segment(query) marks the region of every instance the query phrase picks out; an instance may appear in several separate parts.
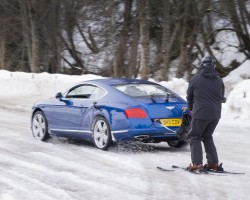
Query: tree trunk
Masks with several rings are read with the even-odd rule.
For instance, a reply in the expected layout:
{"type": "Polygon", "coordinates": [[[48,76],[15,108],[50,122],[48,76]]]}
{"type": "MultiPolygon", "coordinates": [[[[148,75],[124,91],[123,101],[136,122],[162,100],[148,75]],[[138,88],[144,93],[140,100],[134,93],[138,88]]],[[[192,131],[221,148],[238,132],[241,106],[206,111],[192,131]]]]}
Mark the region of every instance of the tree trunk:
{"type": "Polygon", "coordinates": [[[132,39],[130,45],[130,57],[128,67],[128,72],[127,77],[133,78],[132,77],[136,78],[137,77],[138,69],[137,65],[138,49],[139,39],[140,35],[139,30],[139,26],[138,15],[139,17],[138,5],[135,12],[136,12],[132,28],[132,39]]]}
{"type": "Polygon", "coordinates": [[[5,36],[5,23],[3,22],[1,22],[1,25],[2,31],[0,31],[0,69],[4,69],[5,67],[5,43],[6,42],[5,39],[6,39],[5,36]]]}
{"type": "Polygon", "coordinates": [[[180,54],[180,63],[178,67],[176,72],[176,76],[177,78],[181,78],[184,73],[186,67],[187,61],[187,55],[186,48],[187,50],[186,44],[187,46],[186,37],[186,33],[189,28],[187,24],[188,17],[189,13],[190,10],[188,9],[190,1],[188,0],[186,0],[184,4],[185,4],[184,9],[182,16],[182,25],[180,33],[180,47],[181,45],[180,54]]]}
{"type": "Polygon", "coordinates": [[[148,24],[149,12],[149,0],[139,0],[140,5],[139,9],[140,9],[139,15],[140,31],[140,42],[141,46],[140,51],[140,73],[141,79],[148,79],[149,52],[149,28],[148,24]]]}
{"type": "Polygon", "coordinates": [[[37,28],[36,18],[35,14],[36,15],[34,7],[35,2],[31,0],[26,0],[27,6],[27,13],[28,21],[30,25],[30,39],[31,43],[30,48],[30,64],[31,72],[37,73],[40,72],[39,61],[39,38],[37,28]]]}
{"type": "MultiPolygon", "coordinates": [[[[49,45],[47,45],[43,48],[46,49],[48,53],[44,56],[47,58],[48,62],[48,68],[49,69],[45,70],[51,73],[56,73],[60,72],[61,66],[61,41],[60,34],[61,36],[60,19],[61,16],[59,11],[60,7],[60,2],[54,0],[51,4],[52,8],[50,13],[48,13],[48,18],[50,21],[51,29],[47,31],[50,36],[50,38],[46,38],[46,40],[49,45]]],[[[46,35],[46,32],[43,34],[46,35]]]]}
{"type": "Polygon", "coordinates": [[[169,2],[168,0],[164,0],[163,3],[163,20],[162,41],[162,50],[161,55],[162,53],[162,59],[163,63],[162,64],[163,66],[161,70],[161,80],[168,80],[168,76],[170,60],[170,50],[172,47],[170,46],[172,46],[170,42],[170,7],[169,2]]]}
{"type": "Polygon", "coordinates": [[[118,72],[118,76],[120,77],[125,75],[126,74],[126,70],[125,61],[127,57],[128,43],[127,45],[130,25],[130,18],[132,6],[132,0],[125,0],[124,5],[123,22],[122,28],[120,32],[120,39],[117,51],[117,56],[118,72]]]}
{"type": "Polygon", "coordinates": [[[119,77],[118,74],[118,64],[117,59],[116,34],[116,30],[114,27],[114,22],[113,15],[115,3],[114,1],[109,1],[108,6],[108,7],[105,18],[106,17],[108,19],[107,21],[107,27],[108,33],[106,37],[107,37],[108,43],[106,44],[110,44],[111,48],[110,53],[111,51],[112,57],[111,64],[112,68],[112,72],[111,76],[115,77],[119,77]]]}

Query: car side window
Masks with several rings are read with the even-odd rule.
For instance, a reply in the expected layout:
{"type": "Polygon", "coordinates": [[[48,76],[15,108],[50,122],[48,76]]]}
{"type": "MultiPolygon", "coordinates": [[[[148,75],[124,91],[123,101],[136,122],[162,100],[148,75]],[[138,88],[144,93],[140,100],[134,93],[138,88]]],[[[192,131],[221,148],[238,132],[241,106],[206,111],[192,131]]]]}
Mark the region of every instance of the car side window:
{"type": "Polygon", "coordinates": [[[66,94],[66,98],[90,98],[91,94],[94,92],[97,87],[92,85],[80,85],[82,86],[78,86],[69,91],[67,95],[66,94]]]}
{"type": "Polygon", "coordinates": [[[92,85],[80,85],[70,90],[66,96],[66,98],[79,98],[96,99],[101,97],[105,95],[106,91],[103,89],[99,87],[92,85]]]}
{"type": "Polygon", "coordinates": [[[92,99],[96,99],[100,98],[105,95],[106,91],[104,89],[97,87],[96,88],[93,92],[90,97],[92,99]]]}

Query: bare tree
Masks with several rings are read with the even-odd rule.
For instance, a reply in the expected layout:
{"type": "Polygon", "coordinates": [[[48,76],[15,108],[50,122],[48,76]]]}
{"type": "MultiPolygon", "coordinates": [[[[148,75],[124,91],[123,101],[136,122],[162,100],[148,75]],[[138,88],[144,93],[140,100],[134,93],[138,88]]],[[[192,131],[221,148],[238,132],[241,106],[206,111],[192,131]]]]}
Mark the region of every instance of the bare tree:
{"type": "Polygon", "coordinates": [[[136,78],[138,74],[139,70],[139,64],[137,63],[138,51],[139,39],[140,35],[139,28],[139,23],[138,16],[139,16],[138,1],[137,4],[135,4],[137,8],[134,13],[132,18],[131,25],[131,41],[129,45],[130,49],[128,50],[129,58],[128,64],[128,68],[126,76],[131,78],[132,77],[136,78]]]}
{"type": "MultiPolygon", "coordinates": [[[[235,33],[238,39],[239,44],[234,44],[233,46],[229,44],[228,47],[234,47],[239,52],[243,52],[247,58],[249,58],[250,46],[249,32],[247,28],[249,21],[249,14],[246,10],[247,1],[237,0],[233,1],[222,1],[214,2],[210,1],[210,7],[207,11],[203,17],[207,19],[208,23],[202,23],[202,29],[201,34],[203,39],[202,43],[209,54],[213,55],[214,51],[211,49],[211,45],[216,41],[217,34],[221,32],[228,32],[235,33]],[[213,25],[215,23],[214,19],[223,19],[228,23],[220,27],[214,28],[213,25]]],[[[241,64],[236,61],[237,60],[233,60],[229,66],[224,66],[218,61],[216,66],[217,70],[222,77],[226,76],[229,72],[236,68],[241,64]]]]}
{"type": "Polygon", "coordinates": [[[0,19],[1,17],[0,24],[1,29],[0,32],[0,69],[4,69],[5,65],[6,49],[6,40],[7,28],[6,23],[8,23],[6,12],[6,6],[4,6],[3,2],[0,2],[0,19]]]}
{"type": "Polygon", "coordinates": [[[197,43],[198,35],[201,31],[202,20],[204,16],[206,13],[206,11],[209,6],[209,0],[199,1],[187,0],[184,5],[182,19],[183,17],[181,28],[182,26],[180,33],[181,31],[180,38],[181,42],[180,47],[181,45],[180,52],[179,65],[176,72],[176,77],[178,78],[182,78],[187,72],[187,77],[190,78],[190,75],[193,69],[193,63],[196,58],[197,60],[198,52],[198,51],[194,49],[197,43]]]}
{"type": "MultiPolygon", "coordinates": [[[[23,53],[22,52],[20,47],[23,47],[22,43],[19,42],[22,41],[22,34],[20,34],[21,27],[20,24],[19,18],[20,14],[17,0],[5,1],[7,0],[3,0],[1,1],[0,2],[0,22],[1,26],[0,35],[0,69],[13,70],[17,70],[19,66],[23,66],[23,63],[18,60],[19,56],[23,53]]],[[[25,71],[27,71],[23,68],[20,68],[25,71]]]]}
{"type": "Polygon", "coordinates": [[[110,45],[111,43],[112,54],[113,76],[116,77],[128,76],[129,70],[127,70],[128,60],[129,52],[128,54],[129,44],[128,46],[129,41],[129,37],[131,26],[131,13],[133,0],[125,0],[123,1],[110,1],[108,7],[108,17],[109,21],[108,26],[108,31],[109,35],[108,37],[110,45]],[[121,12],[119,8],[123,8],[121,12]],[[116,22],[118,21],[123,21],[121,22],[116,22]]]}
{"type": "Polygon", "coordinates": [[[125,75],[127,69],[126,68],[126,63],[125,63],[127,55],[128,55],[128,40],[130,25],[132,2],[134,0],[125,0],[124,3],[124,7],[123,20],[122,27],[120,31],[119,43],[117,51],[117,58],[118,72],[118,76],[122,76],[125,75]]]}
{"type": "Polygon", "coordinates": [[[39,13],[40,19],[39,17],[40,31],[40,62],[42,66],[44,71],[52,73],[57,73],[61,71],[61,56],[62,42],[60,36],[62,32],[61,21],[61,11],[60,13],[61,5],[61,1],[59,0],[54,0],[49,4],[43,3],[45,4],[40,5],[39,13]]]}
{"type": "MultiPolygon", "coordinates": [[[[67,50],[73,59],[74,59],[75,63],[74,65],[68,61],[67,61],[71,66],[72,67],[76,66],[82,69],[84,74],[85,69],[84,62],[81,56],[81,52],[77,50],[77,48],[75,44],[74,35],[75,34],[74,29],[76,27],[77,21],[77,16],[80,11],[82,7],[82,5],[80,1],[76,0],[72,1],[64,1],[62,6],[63,18],[64,21],[63,22],[64,27],[63,27],[65,31],[65,35],[62,35],[61,38],[67,50]]],[[[65,60],[67,59],[65,58],[64,58],[65,60]]]]}
{"type": "MultiPolygon", "coordinates": [[[[179,1],[173,0],[106,0],[26,0],[0,0],[0,69],[29,71],[34,72],[46,71],[52,73],[62,72],[62,60],[64,67],[74,69],[79,68],[81,73],[89,73],[93,65],[98,73],[116,77],[135,77],[139,75],[144,79],[151,77],[167,80],[174,69],[177,77],[190,77],[195,61],[206,53],[212,54],[216,51],[215,46],[219,33],[224,32],[234,33],[238,40],[238,44],[230,45],[250,59],[250,37],[249,26],[250,22],[249,1],[242,0],[226,1],[202,0],[204,1],[194,0],[179,1]],[[220,27],[214,25],[217,19],[222,19],[228,23],[220,27]]],[[[238,62],[232,61],[230,68],[218,62],[217,69],[222,76],[226,76],[231,70],[239,66],[238,62]]]]}
{"type": "Polygon", "coordinates": [[[140,52],[140,74],[142,79],[148,79],[148,75],[149,59],[149,17],[149,0],[139,0],[139,14],[140,32],[140,47],[141,45],[140,52]]]}
{"type": "Polygon", "coordinates": [[[27,16],[27,23],[29,26],[29,31],[28,33],[30,36],[28,41],[26,41],[29,48],[28,49],[29,51],[28,56],[29,54],[29,59],[31,72],[36,72],[34,73],[40,72],[39,53],[39,42],[38,27],[36,11],[36,1],[29,0],[25,0],[24,5],[25,12],[27,13],[26,18],[27,16]]]}
{"type": "MultiPolygon", "coordinates": [[[[180,23],[178,18],[176,15],[180,13],[178,12],[171,13],[172,6],[169,0],[165,1],[163,1],[163,20],[162,24],[163,28],[162,33],[162,59],[163,63],[162,64],[161,75],[161,79],[164,80],[168,80],[169,69],[170,67],[171,59],[174,55],[172,54],[176,52],[171,50],[177,47],[176,42],[176,38],[180,30],[181,23],[180,23]]],[[[176,11],[178,11],[179,7],[178,3],[177,6],[176,11]]]]}

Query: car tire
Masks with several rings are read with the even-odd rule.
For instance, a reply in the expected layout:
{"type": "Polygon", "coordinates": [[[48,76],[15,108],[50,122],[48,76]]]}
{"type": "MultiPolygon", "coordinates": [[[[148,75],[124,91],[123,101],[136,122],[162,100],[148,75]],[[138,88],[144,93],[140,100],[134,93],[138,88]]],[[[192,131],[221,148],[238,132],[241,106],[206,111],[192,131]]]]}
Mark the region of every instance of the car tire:
{"type": "Polygon", "coordinates": [[[38,111],[34,113],[32,119],[32,123],[31,127],[32,129],[32,133],[35,139],[42,141],[46,141],[49,137],[48,130],[48,125],[47,120],[43,112],[42,111],[38,111]]]}
{"type": "Polygon", "coordinates": [[[109,146],[111,146],[112,143],[111,134],[109,123],[107,121],[104,117],[99,116],[97,117],[96,117],[93,123],[93,140],[94,144],[98,149],[107,150],[109,146]]]}
{"type": "Polygon", "coordinates": [[[174,140],[171,140],[167,141],[167,142],[170,147],[178,148],[183,147],[188,145],[188,142],[184,141],[174,140]]]}

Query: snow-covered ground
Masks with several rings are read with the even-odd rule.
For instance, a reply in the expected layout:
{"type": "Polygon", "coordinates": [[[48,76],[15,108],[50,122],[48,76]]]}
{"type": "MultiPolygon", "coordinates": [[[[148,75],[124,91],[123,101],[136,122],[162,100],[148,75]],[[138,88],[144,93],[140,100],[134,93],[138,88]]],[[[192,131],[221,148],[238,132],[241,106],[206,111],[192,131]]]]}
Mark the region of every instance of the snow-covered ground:
{"type": "MultiPolygon", "coordinates": [[[[46,73],[34,74],[19,72],[11,72],[0,70],[0,200],[81,200],[85,199],[90,200],[114,200],[118,199],[135,200],[195,199],[249,199],[250,175],[250,159],[249,155],[250,149],[249,131],[250,125],[250,100],[249,77],[250,65],[244,64],[244,70],[238,69],[230,74],[224,81],[227,88],[227,103],[223,105],[223,116],[215,132],[214,137],[220,159],[224,164],[224,168],[229,171],[236,171],[245,172],[245,175],[230,175],[224,176],[196,175],[185,172],[162,172],[157,170],[156,165],[170,168],[172,164],[187,166],[190,162],[190,154],[189,147],[181,149],[172,149],[166,143],[144,145],[140,144],[123,144],[112,147],[109,151],[101,151],[87,143],[79,143],[53,138],[47,143],[40,142],[33,139],[30,128],[30,120],[31,106],[35,101],[53,96],[58,92],[65,90],[75,83],[88,79],[101,78],[93,75],[74,76],[58,75],[51,75],[46,73]]],[[[159,83],[172,89],[184,97],[187,86],[187,82],[182,79],[174,79],[168,82],[159,83]]]]}

